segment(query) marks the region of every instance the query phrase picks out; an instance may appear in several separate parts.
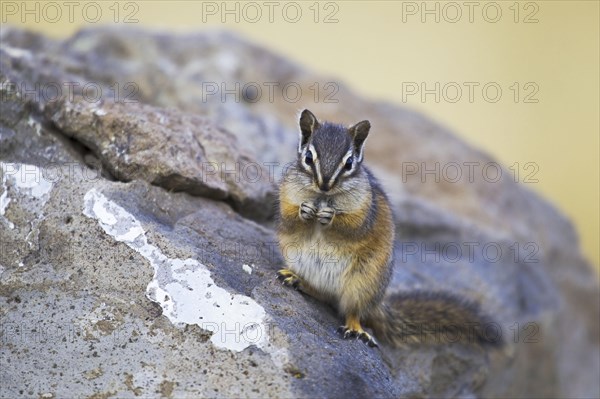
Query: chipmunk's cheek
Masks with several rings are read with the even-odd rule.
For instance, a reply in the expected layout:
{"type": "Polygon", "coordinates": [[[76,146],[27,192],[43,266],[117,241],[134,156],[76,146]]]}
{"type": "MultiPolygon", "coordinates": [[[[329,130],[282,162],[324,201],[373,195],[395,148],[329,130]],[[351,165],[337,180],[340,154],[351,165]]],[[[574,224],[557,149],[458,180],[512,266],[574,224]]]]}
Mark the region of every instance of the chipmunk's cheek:
{"type": "Polygon", "coordinates": [[[333,190],[338,191],[343,191],[347,189],[348,189],[348,185],[344,178],[340,178],[336,183],[333,189],[333,190]]]}

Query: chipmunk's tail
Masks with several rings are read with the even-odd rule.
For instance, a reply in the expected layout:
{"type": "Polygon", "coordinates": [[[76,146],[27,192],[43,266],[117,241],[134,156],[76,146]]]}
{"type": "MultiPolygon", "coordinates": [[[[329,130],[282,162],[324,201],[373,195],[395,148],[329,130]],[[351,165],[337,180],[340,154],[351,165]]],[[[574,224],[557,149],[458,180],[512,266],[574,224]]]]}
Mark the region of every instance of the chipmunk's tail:
{"type": "Polygon", "coordinates": [[[430,344],[428,345],[455,343],[471,344],[490,347],[499,347],[503,345],[501,326],[482,314],[476,304],[461,299],[446,293],[417,292],[392,295],[381,305],[371,312],[365,324],[372,329],[376,338],[394,347],[400,347],[409,345],[430,344]]]}

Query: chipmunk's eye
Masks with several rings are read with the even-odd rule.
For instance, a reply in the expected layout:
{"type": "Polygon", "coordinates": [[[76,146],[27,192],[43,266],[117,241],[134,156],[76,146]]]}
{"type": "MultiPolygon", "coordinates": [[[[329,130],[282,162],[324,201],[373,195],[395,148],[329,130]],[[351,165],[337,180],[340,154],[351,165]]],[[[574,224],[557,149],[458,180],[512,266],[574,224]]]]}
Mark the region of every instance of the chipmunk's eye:
{"type": "Polygon", "coordinates": [[[349,157],[346,161],[344,166],[345,170],[351,170],[353,165],[353,158],[351,157],[349,157]]]}
{"type": "Polygon", "coordinates": [[[312,165],[313,163],[313,156],[311,151],[307,151],[306,154],[305,159],[305,163],[308,165],[312,165]]]}

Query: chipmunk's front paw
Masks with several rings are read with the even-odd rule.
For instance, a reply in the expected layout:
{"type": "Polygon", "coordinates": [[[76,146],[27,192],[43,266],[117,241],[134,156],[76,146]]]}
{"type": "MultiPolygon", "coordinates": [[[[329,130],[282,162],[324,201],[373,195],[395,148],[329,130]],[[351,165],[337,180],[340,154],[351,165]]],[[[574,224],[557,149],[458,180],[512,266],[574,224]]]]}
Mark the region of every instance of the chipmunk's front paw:
{"type": "Polygon", "coordinates": [[[295,273],[288,269],[280,269],[277,273],[277,279],[281,281],[286,286],[294,288],[294,289],[298,289],[299,286],[301,282],[301,279],[295,273]]]}
{"type": "Polygon", "coordinates": [[[348,339],[353,338],[359,339],[371,347],[378,347],[376,340],[369,334],[363,330],[357,330],[350,328],[346,326],[340,326],[337,331],[342,335],[344,339],[348,339]]]}
{"type": "Polygon", "coordinates": [[[321,225],[330,225],[335,215],[335,211],[334,209],[329,207],[324,207],[326,208],[321,208],[317,213],[316,215],[318,220],[321,225]]]}
{"type": "Polygon", "coordinates": [[[317,208],[312,204],[308,202],[303,202],[300,207],[299,210],[299,215],[301,219],[307,221],[312,220],[315,216],[317,212],[317,208]]]}

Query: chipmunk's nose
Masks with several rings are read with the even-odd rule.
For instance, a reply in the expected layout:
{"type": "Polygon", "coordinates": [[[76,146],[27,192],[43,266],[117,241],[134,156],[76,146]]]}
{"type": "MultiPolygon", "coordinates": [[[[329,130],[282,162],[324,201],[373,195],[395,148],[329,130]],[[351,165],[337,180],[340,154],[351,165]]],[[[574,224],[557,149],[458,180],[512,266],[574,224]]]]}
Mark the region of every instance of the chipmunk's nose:
{"type": "Polygon", "coordinates": [[[324,179],[324,180],[320,186],[319,187],[320,190],[324,192],[328,192],[331,188],[330,179],[324,179]]]}

